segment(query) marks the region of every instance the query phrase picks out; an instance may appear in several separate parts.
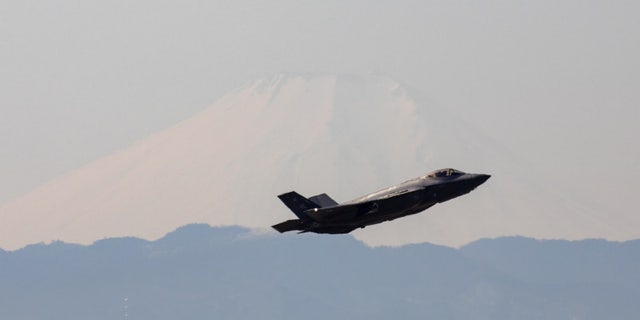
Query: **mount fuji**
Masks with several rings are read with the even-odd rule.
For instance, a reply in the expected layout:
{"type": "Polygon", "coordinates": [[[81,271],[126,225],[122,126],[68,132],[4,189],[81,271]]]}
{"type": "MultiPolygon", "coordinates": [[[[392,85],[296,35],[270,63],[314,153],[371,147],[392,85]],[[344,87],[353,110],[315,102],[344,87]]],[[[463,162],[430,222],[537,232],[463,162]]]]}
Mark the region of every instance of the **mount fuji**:
{"type": "Polygon", "coordinates": [[[88,164],[0,206],[0,247],[11,250],[33,243],[57,240],[87,244],[103,238],[129,236],[157,239],[180,226],[192,223],[205,223],[216,226],[239,225],[267,233],[271,224],[291,217],[289,210],[280,203],[275,195],[293,190],[308,196],[326,192],[339,203],[442,167],[451,167],[467,172],[487,173],[493,176],[489,183],[467,196],[439,205],[419,214],[353,232],[355,237],[372,246],[427,242],[451,246],[460,246],[480,238],[514,235],[542,238],[578,239],[600,237],[618,241],[639,237],[640,221],[608,220],[607,213],[590,206],[587,200],[568,197],[561,191],[551,187],[529,168],[526,160],[474,127],[473,120],[442,107],[423,97],[415,90],[384,75],[315,75],[281,74],[253,82],[222,97],[205,110],[165,130],[154,134],[114,154],[88,164]]]}

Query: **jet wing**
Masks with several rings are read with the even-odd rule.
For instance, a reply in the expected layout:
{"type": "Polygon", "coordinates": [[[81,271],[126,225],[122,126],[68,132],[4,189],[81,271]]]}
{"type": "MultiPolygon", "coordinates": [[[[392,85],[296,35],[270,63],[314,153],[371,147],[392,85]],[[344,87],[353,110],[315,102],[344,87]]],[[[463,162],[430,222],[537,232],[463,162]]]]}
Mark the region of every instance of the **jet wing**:
{"type": "Polygon", "coordinates": [[[372,194],[368,197],[363,197],[357,202],[348,203],[336,206],[323,208],[314,208],[304,211],[305,215],[318,222],[346,222],[365,215],[376,213],[381,209],[387,211],[392,211],[396,208],[401,208],[410,203],[416,204],[421,198],[422,189],[415,187],[409,187],[405,188],[396,188],[392,190],[383,190],[385,191],[372,194]]]}
{"type": "Polygon", "coordinates": [[[355,204],[340,205],[326,208],[316,208],[305,211],[304,213],[312,219],[319,222],[334,222],[347,221],[355,218],[370,210],[373,204],[369,203],[359,203],[355,204]]]}

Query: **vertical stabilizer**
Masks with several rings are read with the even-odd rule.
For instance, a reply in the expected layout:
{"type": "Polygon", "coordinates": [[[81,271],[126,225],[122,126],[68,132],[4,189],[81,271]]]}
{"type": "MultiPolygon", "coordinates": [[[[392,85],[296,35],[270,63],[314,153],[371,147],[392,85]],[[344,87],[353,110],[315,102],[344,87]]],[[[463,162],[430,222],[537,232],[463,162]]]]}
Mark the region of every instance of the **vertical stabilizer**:
{"type": "Polygon", "coordinates": [[[339,204],[338,203],[325,193],[323,193],[318,195],[310,197],[309,200],[323,208],[336,206],[339,204]]]}
{"type": "Polygon", "coordinates": [[[294,191],[290,191],[292,192],[285,193],[278,196],[283,203],[299,218],[305,221],[312,220],[308,215],[304,214],[304,211],[315,208],[319,208],[321,206],[308,199],[294,191]]]}

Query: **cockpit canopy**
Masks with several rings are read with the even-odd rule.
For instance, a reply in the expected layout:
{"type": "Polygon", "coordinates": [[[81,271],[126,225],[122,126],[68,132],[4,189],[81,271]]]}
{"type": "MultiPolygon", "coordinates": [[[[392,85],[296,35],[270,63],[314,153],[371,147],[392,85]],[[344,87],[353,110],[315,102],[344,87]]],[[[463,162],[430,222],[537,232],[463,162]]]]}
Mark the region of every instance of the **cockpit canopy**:
{"type": "Polygon", "coordinates": [[[465,174],[464,172],[455,169],[449,168],[445,168],[447,169],[443,169],[435,171],[427,175],[427,177],[431,178],[452,177],[459,176],[465,174]]]}

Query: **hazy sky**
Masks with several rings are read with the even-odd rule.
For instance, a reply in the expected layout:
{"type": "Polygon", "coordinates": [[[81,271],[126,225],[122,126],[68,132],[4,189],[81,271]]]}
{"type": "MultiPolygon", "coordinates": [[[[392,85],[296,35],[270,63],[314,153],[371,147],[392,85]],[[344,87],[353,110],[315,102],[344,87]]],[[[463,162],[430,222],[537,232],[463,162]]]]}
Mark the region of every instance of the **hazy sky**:
{"type": "Polygon", "coordinates": [[[222,94],[256,78],[280,72],[341,73],[382,73],[408,84],[475,125],[516,154],[528,160],[534,173],[581,195],[610,203],[617,210],[637,210],[633,202],[640,187],[640,149],[635,138],[640,136],[640,37],[639,2],[633,1],[217,1],[0,1],[0,203],[26,192],[44,182],[127,145],[184,118],[213,103],[222,94]]]}

